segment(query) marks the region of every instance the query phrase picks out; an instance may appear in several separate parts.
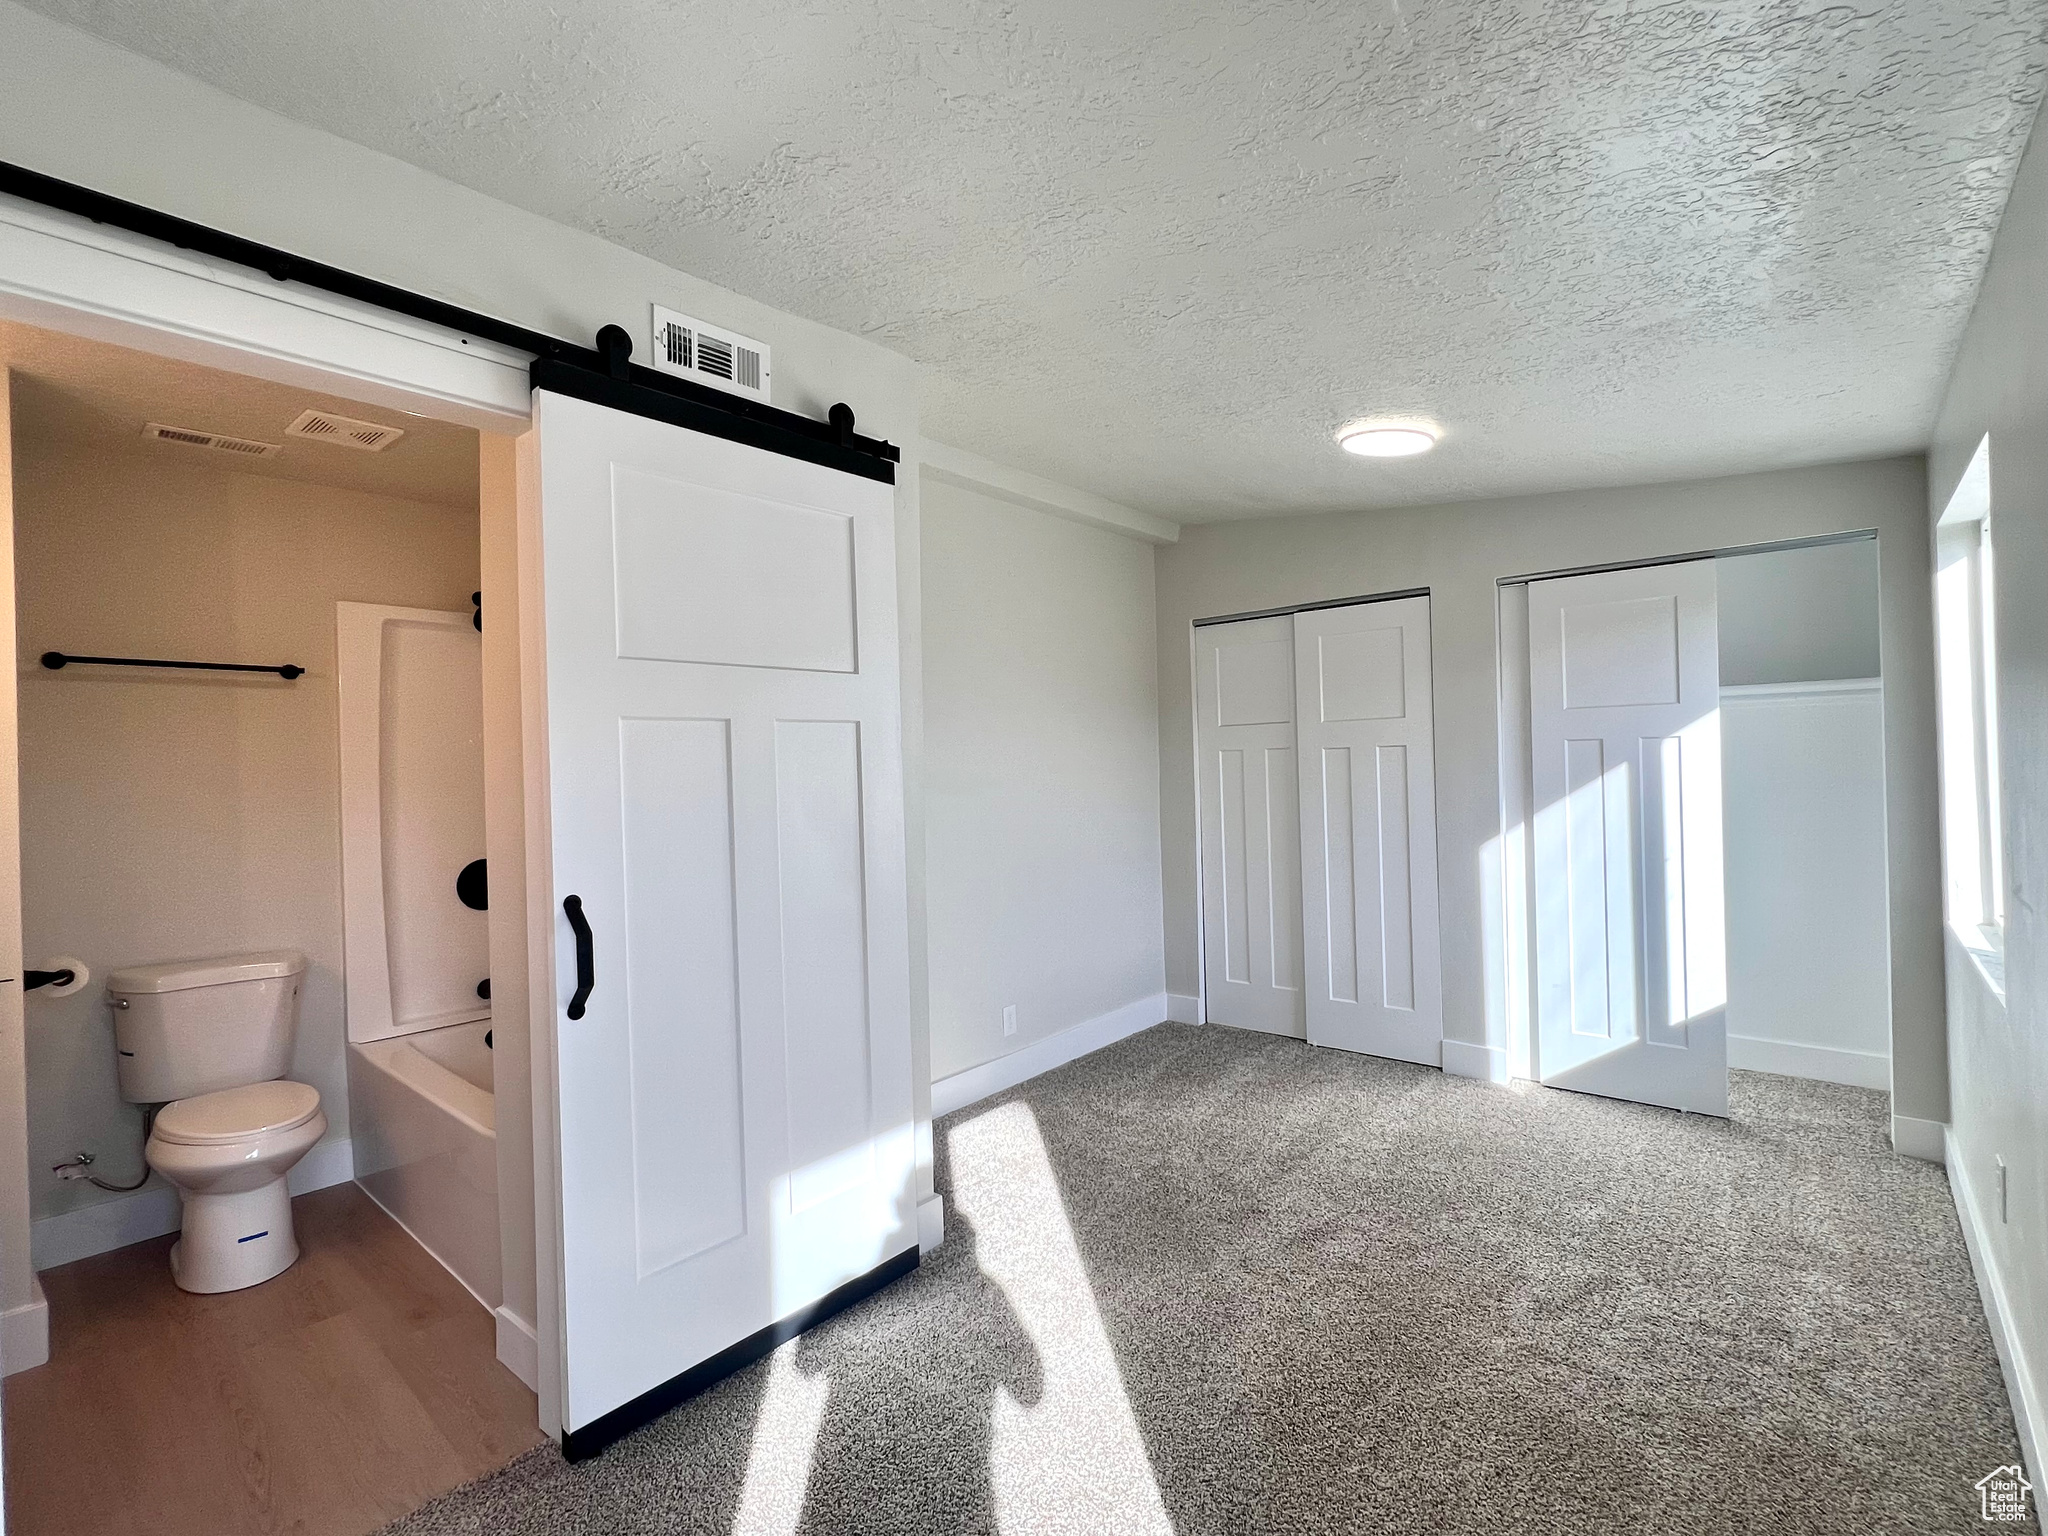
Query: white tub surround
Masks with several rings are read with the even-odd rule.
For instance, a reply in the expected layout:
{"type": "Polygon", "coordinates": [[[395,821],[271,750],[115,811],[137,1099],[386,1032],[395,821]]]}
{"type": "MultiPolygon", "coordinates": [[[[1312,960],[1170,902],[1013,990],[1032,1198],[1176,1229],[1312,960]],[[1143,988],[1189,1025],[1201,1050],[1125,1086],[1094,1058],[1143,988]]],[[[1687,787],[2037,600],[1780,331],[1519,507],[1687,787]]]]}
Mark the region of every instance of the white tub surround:
{"type": "Polygon", "coordinates": [[[455,898],[455,882],[465,866],[484,857],[481,646],[473,614],[343,602],[336,604],[348,1039],[356,1044],[491,1016],[477,986],[489,973],[486,913],[455,898]]]}

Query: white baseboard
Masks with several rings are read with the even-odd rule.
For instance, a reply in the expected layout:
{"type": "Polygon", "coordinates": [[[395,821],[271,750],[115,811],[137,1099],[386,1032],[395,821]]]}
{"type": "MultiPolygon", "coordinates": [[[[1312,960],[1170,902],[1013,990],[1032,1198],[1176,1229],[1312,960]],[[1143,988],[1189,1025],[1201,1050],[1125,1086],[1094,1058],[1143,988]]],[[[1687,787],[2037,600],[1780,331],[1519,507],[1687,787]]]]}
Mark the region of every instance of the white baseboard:
{"type": "Polygon", "coordinates": [[[31,1231],[32,1263],[40,1271],[175,1231],[181,1222],[181,1206],[174,1188],[154,1181],[134,1193],[118,1196],[33,1221],[31,1231]]]}
{"type": "MultiPolygon", "coordinates": [[[[31,1232],[32,1263],[39,1271],[176,1231],[181,1223],[181,1206],[175,1189],[154,1176],[139,1190],[34,1221],[31,1232]]],[[[316,1144],[288,1175],[288,1188],[294,1196],[346,1182],[353,1178],[352,1142],[347,1138],[336,1138],[316,1144]]]]}
{"type": "Polygon", "coordinates": [[[1167,1020],[1167,994],[1152,994],[1026,1046],[1010,1054],[935,1081],[931,1089],[931,1113],[936,1119],[1167,1020]]]}
{"type": "Polygon", "coordinates": [[[1892,1118],[1892,1138],[1894,1149],[1902,1155],[1938,1163],[1946,1162],[1947,1124],[1894,1114],[1892,1118]]]}
{"type": "Polygon", "coordinates": [[[539,1391],[539,1348],[536,1334],[532,1326],[505,1307],[500,1305],[494,1312],[496,1331],[496,1358],[532,1391],[539,1391]]]}
{"type": "Polygon", "coordinates": [[[1885,1054],[1813,1046],[1757,1037],[1747,1037],[1730,1034],[1727,1038],[1728,1065],[1734,1069],[1757,1071],[1889,1092],[1891,1084],[1890,1057],[1885,1054]]]}
{"type": "Polygon", "coordinates": [[[917,1210],[917,1219],[920,1253],[929,1253],[942,1245],[944,1240],[945,1216],[944,1199],[942,1195],[934,1194],[920,1201],[917,1210]]]}
{"type": "Polygon", "coordinates": [[[2034,1374],[2017,1331],[2013,1309],[1975,1190],[1953,1136],[1945,1136],[1945,1159],[1948,1176],[1981,1299],[2000,1364],[2029,1478],[2038,1486],[2048,1470],[2042,1463],[2037,1437],[2044,1422],[2043,1406],[2036,1389],[2034,1374]]]}
{"type": "Polygon", "coordinates": [[[1444,1073],[1494,1083],[1508,1082],[1508,1056],[1505,1048],[1472,1044],[1468,1042],[1445,1039],[1442,1043],[1441,1067],[1444,1073]]]}
{"type": "Polygon", "coordinates": [[[1197,996],[1167,993],[1166,998],[1166,1021],[1190,1025],[1199,1025],[1203,1024],[1201,998],[1197,996]]]}
{"type": "Polygon", "coordinates": [[[48,1307],[39,1279],[31,1276],[32,1296],[30,1301],[0,1313],[0,1374],[10,1375],[47,1363],[50,1353],[48,1307]]]}

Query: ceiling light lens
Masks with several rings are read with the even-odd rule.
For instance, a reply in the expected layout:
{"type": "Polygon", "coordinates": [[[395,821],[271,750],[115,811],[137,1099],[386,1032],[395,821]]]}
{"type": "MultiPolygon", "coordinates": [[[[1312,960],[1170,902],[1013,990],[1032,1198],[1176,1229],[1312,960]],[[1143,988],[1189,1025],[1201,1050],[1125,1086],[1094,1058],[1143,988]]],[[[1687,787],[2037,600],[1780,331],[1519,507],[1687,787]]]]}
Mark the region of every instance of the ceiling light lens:
{"type": "Polygon", "coordinates": [[[1346,429],[1339,436],[1340,447],[1355,455],[1379,458],[1404,457],[1426,452],[1436,445],[1437,437],[1433,432],[1418,427],[1371,427],[1346,429]]]}

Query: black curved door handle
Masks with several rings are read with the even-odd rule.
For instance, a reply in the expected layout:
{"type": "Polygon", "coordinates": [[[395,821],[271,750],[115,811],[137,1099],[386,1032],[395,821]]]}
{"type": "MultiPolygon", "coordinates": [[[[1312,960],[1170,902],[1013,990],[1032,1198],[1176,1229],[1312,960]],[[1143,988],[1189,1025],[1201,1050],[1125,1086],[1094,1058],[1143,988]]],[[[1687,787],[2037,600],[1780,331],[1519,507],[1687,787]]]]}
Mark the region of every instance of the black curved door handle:
{"type": "Polygon", "coordinates": [[[592,933],[579,896],[572,894],[564,898],[563,907],[576,939],[577,973],[577,987],[568,1005],[567,1016],[572,1021],[584,1018],[586,1002],[594,986],[594,949],[592,933]]]}

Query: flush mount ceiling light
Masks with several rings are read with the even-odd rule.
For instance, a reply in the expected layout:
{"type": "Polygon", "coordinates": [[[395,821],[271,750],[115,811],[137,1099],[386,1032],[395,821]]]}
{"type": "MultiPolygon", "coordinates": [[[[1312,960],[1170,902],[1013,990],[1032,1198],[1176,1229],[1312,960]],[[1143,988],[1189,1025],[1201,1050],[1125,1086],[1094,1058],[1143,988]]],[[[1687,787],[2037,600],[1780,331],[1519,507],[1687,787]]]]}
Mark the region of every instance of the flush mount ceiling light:
{"type": "Polygon", "coordinates": [[[1427,452],[1437,444],[1439,434],[1431,428],[1410,424],[1386,424],[1356,423],[1339,429],[1335,439],[1345,451],[1360,456],[1378,458],[1407,457],[1427,452]]]}

